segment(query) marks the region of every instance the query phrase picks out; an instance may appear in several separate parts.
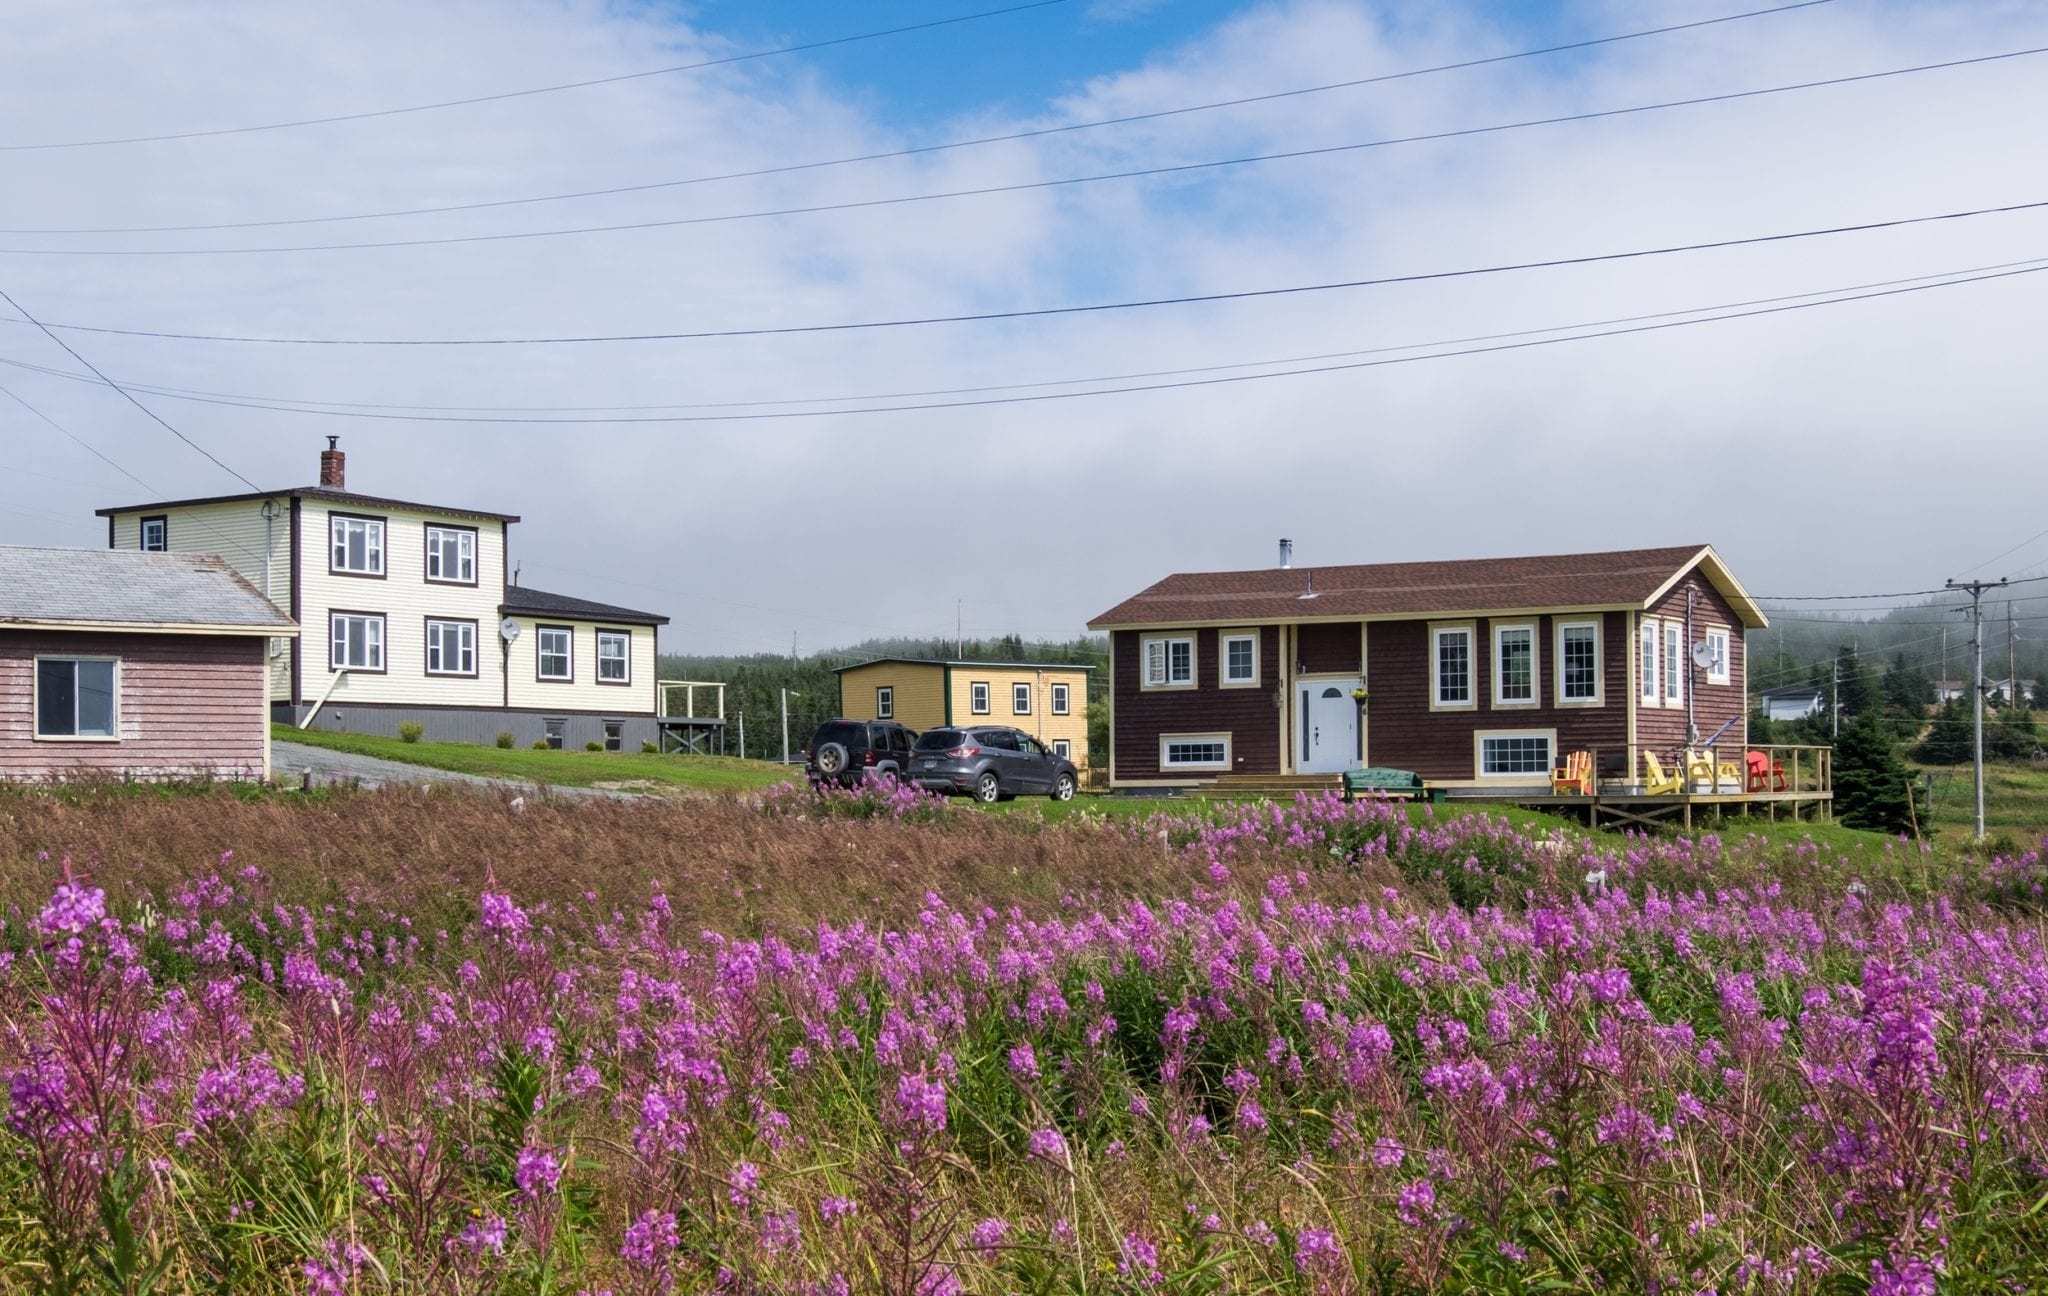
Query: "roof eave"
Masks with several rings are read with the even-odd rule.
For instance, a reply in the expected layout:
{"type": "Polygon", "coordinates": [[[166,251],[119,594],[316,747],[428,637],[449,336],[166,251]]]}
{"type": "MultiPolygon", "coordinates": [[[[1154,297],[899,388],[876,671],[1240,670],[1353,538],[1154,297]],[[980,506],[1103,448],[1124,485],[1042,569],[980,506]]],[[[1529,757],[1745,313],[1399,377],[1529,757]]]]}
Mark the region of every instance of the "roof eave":
{"type": "Polygon", "coordinates": [[[0,629],[14,629],[71,632],[143,634],[204,634],[259,637],[295,637],[300,633],[298,625],[289,622],[269,625],[252,625],[216,623],[87,621],[33,618],[0,618],[0,629]]]}
{"type": "Polygon", "coordinates": [[[1769,619],[1760,606],[1735,577],[1711,545],[1705,545],[1645,599],[1638,610],[1648,610],[1669,594],[1686,575],[1696,567],[1706,572],[1709,579],[1729,602],[1747,629],[1768,629],[1769,619]]]}

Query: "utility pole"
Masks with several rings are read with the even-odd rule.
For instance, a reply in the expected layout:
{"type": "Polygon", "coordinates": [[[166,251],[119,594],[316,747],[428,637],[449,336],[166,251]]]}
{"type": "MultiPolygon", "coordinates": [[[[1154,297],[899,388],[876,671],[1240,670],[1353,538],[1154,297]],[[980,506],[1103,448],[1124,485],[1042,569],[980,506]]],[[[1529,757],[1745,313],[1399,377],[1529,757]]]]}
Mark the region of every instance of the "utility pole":
{"type": "Polygon", "coordinates": [[[956,598],[956,660],[964,657],[964,633],[963,614],[964,600],[956,598]]]}
{"type": "Polygon", "coordinates": [[[1972,600],[1970,612],[1972,622],[1973,674],[1971,684],[1973,699],[1973,762],[1975,839],[1981,841],[1986,837],[1985,818],[1983,759],[1983,710],[1984,704],[1982,610],[1981,601],[1984,592],[1990,589],[2005,588],[2008,582],[2002,579],[1996,582],[1959,582],[1951,579],[1946,582],[1946,587],[1967,592],[1972,600]]]}
{"type": "Polygon", "coordinates": [[[2012,600],[2008,596],[2007,605],[2008,637],[2008,674],[2005,704],[2012,707],[2018,704],[2020,692],[2019,683],[2016,671],[2016,638],[2012,600]]]}
{"type": "Polygon", "coordinates": [[[1838,738],[1841,707],[1839,697],[1840,669],[1839,651],[1833,665],[1831,680],[1831,738],[1838,738]]]}

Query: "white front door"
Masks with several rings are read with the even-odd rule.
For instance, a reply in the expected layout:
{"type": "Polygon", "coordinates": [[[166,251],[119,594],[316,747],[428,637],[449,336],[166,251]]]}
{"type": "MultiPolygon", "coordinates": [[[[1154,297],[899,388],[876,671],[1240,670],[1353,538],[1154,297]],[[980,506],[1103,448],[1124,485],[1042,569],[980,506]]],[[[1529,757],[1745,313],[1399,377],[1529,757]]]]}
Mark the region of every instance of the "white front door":
{"type": "Polygon", "coordinates": [[[1361,685],[1359,680],[1305,680],[1297,682],[1300,720],[1296,769],[1299,773],[1338,773],[1357,767],[1359,755],[1358,736],[1359,712],[1351,691],[1361,685]]]}

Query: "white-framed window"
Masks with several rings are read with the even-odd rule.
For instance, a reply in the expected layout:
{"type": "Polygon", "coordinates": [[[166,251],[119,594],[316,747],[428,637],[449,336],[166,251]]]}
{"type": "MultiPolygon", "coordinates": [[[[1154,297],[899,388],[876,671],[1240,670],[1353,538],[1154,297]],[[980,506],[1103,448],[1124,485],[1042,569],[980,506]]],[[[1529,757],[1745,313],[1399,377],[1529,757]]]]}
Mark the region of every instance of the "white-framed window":
{"type": "Polygon", "coordinates": [[[1231,633],[1221,636],[1222,687],[1250,687],[1259,684],[1258,637],[1256,633],[1231,633]]]}
{"type": "Polygon", "coordinates": [[[618,720],[604,720],[602,724],[603,740],[603,750],[610,752],[619,752],[623,750],[623,722],[618,720]]]}
{"type": "Polygon", "coordinates": [[[1194,639],[1190,636],[1161,636],[1144,638],[1141,642],[1143,664],[1142,687],[1149,689],[1166,688],[1192,688],[1196,684],[1194,639]]]}
{"type": "Polygon", "coordinates": [[[970,712],[978,716],[990,714],[991,701],[990,696],[991,685],[987,682],[978,681],[970,683],[970,712]]]}
{"type": "Polygon", "coordinates": [[[1660,679],[1661,643],[1662,630],[1660,621],[1646,617],[1640,624],[1638,652],[1639,691],[1641,703],[1650,706],[1660,705],[1661,693],[1660,679]]]}
{"type": "Polygon", "coordinates": [[[1478,776],[1482,778],[1518,778],[1547,782],[1552,774],[1556,737],[1555,730],[1499,730],[1478,732],[1474,735],[1478,776]]]}
{"type": "Polygon", "coordinates": [[[1469,625],[1435,627],[1431,628],[1431,689],[1432,709],[1462,709],[1476,706],[1473,676],[1473,628],[1469,625]]]}
{"type": "Polygon", "coordinates": [[[428,525],[426,529],[426,579],[433,582],[476,584],[476,530],[469,528],[428,525]]]}
{"type": "Polygon", "coordinates": [[[630,653],[631,637],[629,632],[600,630],[596,634],[597,662],[597,680],[603,684],[630,684],[630,653]]]}
{"type": "Polygon", "coordinates": [[[552,750],[561,750],[564,746],[567,722],[566,718],[545,718],[544,723],[544,738],[548,748],[552,750]]]}
{"type": "Polygon", "coordinates": [[[894,718],[893,686],[878,686],[875,691],[875,711],[878,719],[889,720],[894,718]]]}
{"type": "Polygon", "coordinates": [[[75,740],[114,740],[118,738],[118,661],[112,657],[37,657],[35,661],[34,736],[38,739],[75,740]]]}
{"type": "Polygon", "coordinates": [[[373,672],[385,671],[386,618],[381,614],[345,612],[332,612],[330,619],[330,668],[337,670],[344,669],[373,672]]]}
{"type": "Polygon", "coordinates": [[[1532,706],[1538,703],[1538,652],[1536,640],[1536,627],[1532,624],[1497,624],[1493,627],[1494,657],[1493,701],[1495,706],[1532,706]]]}
{"type": "Polygon", "coordinates": [[[1032,692],[1030,683],[1019,683],[1012,685],[1012,703],[1013,715],[1030,715],[1032,707],[1032,692]]]}
{"type": "Polygon", "coordinates": [[[1053,739],[1050,744],[1052,750],[1055,755],[1063,759],[1071,759],[1071,745],[1068,739],[1053,739]]]}
{"type": "Polygon", "coordinates": [[[1556,628],[1556,694],[1558,705],[1598,705],[1601,701],[1601,627],[1598,621],[1558,622],[1556,628]]]}
{"type": "Polygon", "coordinates": [[[141,518],[139,526],[139,547],[143,552],[168,552],[168,520],[166,515],[141,518]]]}
{"type": "Polygon", "coordinates": [[[536,678],[543,681],[565,682],[573,680],[573,630],[569,627],[538,626],[536,630],[536,678]]]}
{"type": "Polygon", "coordinates": [[[1056,716],[1069,715],[1071,710],[1070,695],[1070,685],[1063,683],[1052,683],[1050,687],[1050,705],[1051,713],[1056,716]]]}
{"type": "Polygon", "coordinates": [[[426,623],[426,673],[430,675],[474,676],[478,673],[476,662],[476,625],[473,621],[441,620],[430,619],[426,623]]]}
{"type": "Polygon", "coordinates": [[[1664,641],[1663,696],[1667,706],[1683,704],[1684,696],[1684,684],[1687,669],[1685,656],[1684,627],[1682,622],[1668,619],[1663,626],[1664,641]]]}
{"type": "Polygon", "coordinates": [[[1160,766],[1162,770],[1213,770],[1230,768],[1231,736],[1227,733],[1206,734],[1165,734],[1160,738],[1160,766]]]}
{"type": "Polygon", "coordinates": [[[1705,633],[1705,642],[1709,645],[1711,661],[1706,678],[1709,684],[1726,685],[1732,682],[1731,640],[1730,631],[1724,628],[1709,628],[1705,633]]]}
{"type": "Polygon", "coordinates": [[[339,514],[331,514],[330,519],[330,573],[379,576],[384,576],[385,523],[383,519],[339,514]]]}

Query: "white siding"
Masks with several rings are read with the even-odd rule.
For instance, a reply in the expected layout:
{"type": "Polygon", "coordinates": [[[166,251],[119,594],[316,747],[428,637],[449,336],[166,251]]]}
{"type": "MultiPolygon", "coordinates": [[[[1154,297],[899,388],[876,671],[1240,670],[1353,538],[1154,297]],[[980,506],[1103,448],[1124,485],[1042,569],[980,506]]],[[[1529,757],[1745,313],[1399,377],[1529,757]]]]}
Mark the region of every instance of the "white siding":
{"type": "Polygon", "coordinates": [[[385,621],[385,673],[351,673],[328,694],[328,707],[359,703],[453,706],[499,706],[503,704],[503,646],[497,632],[505,569],[504,525],[495,520],[419,511],[347,506],[310,498],[301,501],[301,610],[302,692],[305,702],[317,701],[335,680],[330,657],[330,614],[336,610],[383,614],[385,621]],[[383,579],[330,573],[330,511],[385,519],[383,579]],[[475,586],[435,583],[426,580],[425,530],[430,523],[477,529],[475,586]],[[475,621],[478,674],[473,678],[426,675],[426,621],[430,618],[475,621]]]}
{"type": "MultiPolygon", "coordinates": [[[[113,516],[112,549],[139,550],[141,518],[161,516],[167,518],[168,544],[171,552],[217,555],[288,614],[290,610],[290,496],[272,497],[274,518],[267,523],[262,514],[263,499],[119,513],[113,516]]],[[[290,660],[288,640],[273,639],[269,664],[270,698],[283,700],[289,696],[290,660]]]]}
{"type": "Polygon", "coordinates": [[[520,616],[521,633],[512,647],[510,678],[510,703],[512,707],[567,712],[601,712],[613,715],[651,714],[655,708],[656,638],[655,627],[520,616]],[[573,631],[572,680],[567,683],[537,680],[538,629],[540,625],[567,626],[573,631]],[[630,632],[630,683],[624,686],[596,683],[596,636],[599,629],[630,632]]]}

